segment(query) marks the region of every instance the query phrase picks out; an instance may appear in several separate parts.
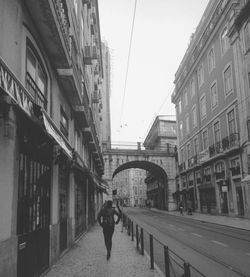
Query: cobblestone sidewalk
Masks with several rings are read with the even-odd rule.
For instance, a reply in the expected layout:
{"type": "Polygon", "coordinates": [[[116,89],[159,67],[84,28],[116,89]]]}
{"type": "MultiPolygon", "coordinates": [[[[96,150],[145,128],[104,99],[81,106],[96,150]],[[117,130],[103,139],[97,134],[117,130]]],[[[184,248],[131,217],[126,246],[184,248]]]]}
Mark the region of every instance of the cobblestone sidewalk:
{"type": "Polygon", "coordinates": [[[116,226],[113,238],[113,245],[111,257],[108,262],[106,258],[106,251],[101,227],[96,225],[91,228],[89,232],[74,245],[74,247],[61,258],[56,265],[52,266],[49,272],[43,276],[50,277],[117,277],[119,276],[124,277],[159,277],[163,275],[155,270],[150,270],[150,264],[148,258],[139,254],[136,249],[134,244],[128,236],[126,232],[121,232],[121,225],[116,226]]]}

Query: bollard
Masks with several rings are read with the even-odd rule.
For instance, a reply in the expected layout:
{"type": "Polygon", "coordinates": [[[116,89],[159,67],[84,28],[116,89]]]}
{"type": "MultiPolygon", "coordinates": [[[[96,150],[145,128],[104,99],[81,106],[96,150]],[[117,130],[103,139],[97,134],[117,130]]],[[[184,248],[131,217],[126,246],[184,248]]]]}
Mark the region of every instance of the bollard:
{"type": "Polygon", "coordinates": [[[136,225],[136,244],[138,251],[139,249],[139,234],[138,225],[136,225]]]}
{"type": "Polygon", "coordinates": [[[185,262],[184,263],[184,277],[190,277],[191,275],[190,271],[190,267],[189,263],[185,262]]]}
{"type": "Polygon", "coordinates": [[[134,225],[132,220],[131,225],[131,231],[132,241],[134,241],[134,225]]]}
{"type": "Polygon", "coordinates": [[[144,255],[144,239],[143,232],[143,228],[141,228],[141,255],[144,255]]]}
{"type": "Polygon", "coordinates": [[[127,224],[127,234],[130,235],[130,229],[129,231],[130,227],[130,219],[128,217],[127,224]]]}
{"type": "Polygon", "coordinates": [[[164,246],[164,252],[165,268],[165,275],[166,277],[170,277],[170,273],[169,260],[169,254],[168,247],[166,246],[164,246]]]}
{"type": "Polygon", "coordinates": [[[153,238],[152,234],[149,235],[150,241],[150,261],[151,267],[149,268],[154,269],[154,253],[153,249],[154,251],[153,246],[153,238]]]}

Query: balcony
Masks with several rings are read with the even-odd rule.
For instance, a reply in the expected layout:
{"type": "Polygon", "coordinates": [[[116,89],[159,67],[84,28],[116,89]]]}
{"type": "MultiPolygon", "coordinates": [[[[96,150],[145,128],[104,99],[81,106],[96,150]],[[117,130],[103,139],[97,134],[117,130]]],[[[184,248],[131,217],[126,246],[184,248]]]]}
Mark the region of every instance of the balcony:
{"type": "Polygon", "coordinates": [[[68,10],[67,5],[65,0],[47,0],[41,1],[27,0],[22,1],[25,3],[36,26],[41,37],[43,44],[46,48],[47,52],[55,66],[55,68],[67,68],[71,65],[70,52],[70,38],[69,31],[70,25],[68,15],[68,10]]]}
{"type": "Polygon", "coordinates": [[[238,166],[230,168],[232,176],[240,175],[241,172],[240,167],[241,166],[238,166]]]}
{"type": "Polygon", "coordinates": [[[232,150],[239,148],[239,134],[237,133],[233,133],[228,136],[224,138],[220,141],[209,147],[209,154],[210,158],[220,154],[224,154],[232,150]]]}
{"type": "Polygon", "coordinates": [[[66,93],[66,95],[72,105],[78,105],[82,103],[83,95],[82,97],[81,84],[81,79],[79,70],[76,67],[74,63],[72,63],[72,67],[67,69],[57,69],[58,74],[63,87],[66,93]]]}
{"type": "Polygon", "coordinates": [[[218,180],[225,179],[225,171],[221,171],[219,172],[215,172],[215,179],[218,180]]]}

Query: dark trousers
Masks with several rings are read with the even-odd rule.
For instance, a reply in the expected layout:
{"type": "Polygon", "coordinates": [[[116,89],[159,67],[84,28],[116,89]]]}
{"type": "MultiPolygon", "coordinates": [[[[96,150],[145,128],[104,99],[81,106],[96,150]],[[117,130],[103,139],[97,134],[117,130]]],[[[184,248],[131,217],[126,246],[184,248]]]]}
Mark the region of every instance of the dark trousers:
{"type": "Polygon", "coordinates": [[[103,230],[105,245],[106,247],[108,252],[110,252],[112,247],[112,238],[114,231],[114,226],[105,226],[104,228],[103,226],[103,230]]]}

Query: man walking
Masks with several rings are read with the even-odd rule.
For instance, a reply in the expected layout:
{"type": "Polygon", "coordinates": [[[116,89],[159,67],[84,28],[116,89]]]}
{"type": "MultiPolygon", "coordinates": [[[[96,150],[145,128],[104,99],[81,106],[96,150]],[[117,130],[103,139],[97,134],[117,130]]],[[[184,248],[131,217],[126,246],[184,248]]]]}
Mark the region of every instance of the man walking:
{"type": "Polygon", "coordinates": [[[105,244],[107,251],[107,259],[109,259],[111,254],[112,242],[112,237],[114,232],[115,224],[118,224],[120,220],[121,216],[121,213],[119,213],[113,208],[112,207],[112,201],[110,200],[108,200],[105,207],[102,208],[98,215],[98,221],[101,226],[102,226],[103,230],[105,244]],[[117,216],[117,220],[115,222],[115,217],[114,219],[115,214],[117,216]]]}

